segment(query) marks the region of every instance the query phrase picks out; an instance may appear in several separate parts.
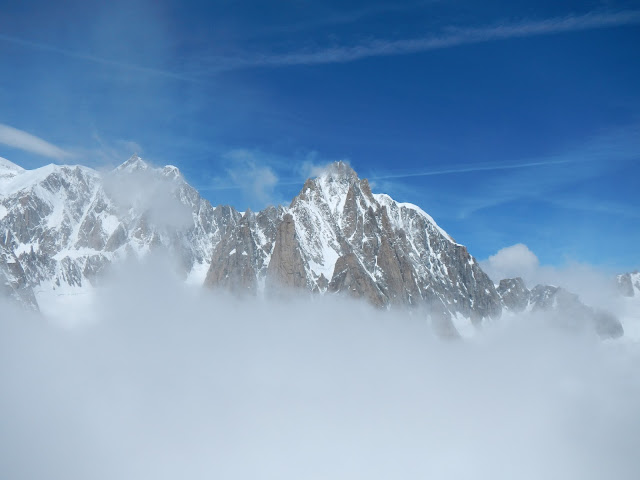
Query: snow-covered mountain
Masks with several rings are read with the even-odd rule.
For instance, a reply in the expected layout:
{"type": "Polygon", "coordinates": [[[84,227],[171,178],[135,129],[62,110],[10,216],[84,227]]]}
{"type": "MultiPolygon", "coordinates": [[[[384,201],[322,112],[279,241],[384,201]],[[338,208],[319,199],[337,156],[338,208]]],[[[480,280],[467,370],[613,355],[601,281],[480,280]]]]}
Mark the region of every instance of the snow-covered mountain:
{"type": "Polygon", "coordinates": [[[456,243],[424,212],[414,205],[398,203],[386,195],[372,194],[367,180],[361,180],[346,163],[336,162],[317,178],[307,180],[302,189],[287,208],[268,208],[258,213],[246,212],[235,229],[215,247],[211,264],[205,283],[213,286],[240,287],[254,291],[275,286],[302,288],[320,293],[343,292],[356,297],[364,297],[377,306],[399,304],[428,306],[439,313],[462,314],[465,318],[479,319],[500,316],[499,298],[491,282],[465,247],[456,243]]]}
{"type": "Polygon", "coordinates": [[[240,215],[229,207],[213,207],[186,183],[175,166],[152,169],[138,157],[133,157],[113,171],[102,173],[86,167],[50,165],[33,170],[25,170],[4,160],[0,166],[0,248],[5,252],[1,275],[7,276],[7,265],[12,265],[13,275],[34,291],[38,301],[55,290],[77,293],[96,284],[104,268],[114,262],[131,256],[142,257],[155,248],[166,247],[174,253],[184,274],[197,270],[197,266],[210,261],[212,248],[239,219],[240,215]]]}
{"type": "Polygon", "coordinates": [[[141,258],[155,250],[170,252],[186,282],[248,294],[263,294],[290,289],[300,289],[321,294],[343,294],[366,299],[378,307],[404,305],[422,308],[434,317],[451,325],[451,320],[473,324],[501,316],[502,308],[511,308],[508,294],[496,288],[464,246],[454,241],[431,217],[415,205],[397,202],[385,194],[373,194],[366,179],[360,179],[350,166],[340,161],[330,165],[318,178],[308,179],[289,206],[269,207],[259,212],[239,212],[228,206],[213,206],[188,185],[176,167],[153,168],[135,155],[112,171],[100,172],[86,167],[50,165],[30,171],[0,159],[0,276],[4,293],[22,304],[47,310],[56,298],[85,293],[94,288],[110,265],[132,257],[141,258]]]}

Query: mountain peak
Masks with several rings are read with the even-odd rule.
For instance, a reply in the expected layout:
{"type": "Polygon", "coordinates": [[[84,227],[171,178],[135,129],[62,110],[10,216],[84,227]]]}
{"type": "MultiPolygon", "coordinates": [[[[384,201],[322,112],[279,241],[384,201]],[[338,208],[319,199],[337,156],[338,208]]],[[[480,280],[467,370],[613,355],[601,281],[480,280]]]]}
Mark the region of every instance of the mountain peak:
{"type": "Polygon", "coordinates": [[[161,173],[166,177],[172,179],[178,179],[182,177],[180,170],[175,166],[171,165],[167,165],[162,169],[161,173]]]}
{"type": "Polygon", "coordinates": [[[338,179],[357,180],[358,176],[348,163],[341,161],[336,161],[327,166],[326,168],[319,177],[324,178],[338,179]]]}
{"type": "Polygon", "coordinates": [[[115,170],[121,172],[125,171],[126,172],[143,171],[148,169],[149,165],[143,161],[141,157],[140,158],[135,152],[129,159],[117,167],[115,170]]]}
{"type": "Polygon", "coordinates": [[[0,177],[8,177],[13,176],[25,170],[23,168],[4,158],[0,156],[0,177]]]}

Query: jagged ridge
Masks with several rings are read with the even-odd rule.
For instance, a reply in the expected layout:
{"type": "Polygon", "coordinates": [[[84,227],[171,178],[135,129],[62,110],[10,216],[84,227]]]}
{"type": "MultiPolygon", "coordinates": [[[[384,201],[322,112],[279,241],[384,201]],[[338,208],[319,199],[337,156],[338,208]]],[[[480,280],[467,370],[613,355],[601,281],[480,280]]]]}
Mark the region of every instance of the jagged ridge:
{"type": "Polygon", "coordinates": [[[132,256],[139,258],[154,250],[166,249],[177,259],[181,273],[188,282],[252,294],[264,294],[274,289],[293,288],[324,294],[340,293],[368,300],[379,307],[405,305],[424,308],[439,318],[464,317],[475,323],[500,316],[505,300],[465,247],[457,243],[416,205],[396,202],[386,194],[373,194],[366,179],[362,179],[344,162],[333,163],[318,178],[308,179],[289,206],[269,207],[261,211],[240,213],[230,206],[213,206],[188,185],[176,167],[153,168],[136,155],[106,175],[82,166],[48,166],[29,171],[3,160],[0,164],[0,230],[2,234],[0,271],[6,290],[13,298],[37,308],[36,300],[56,290],[90,288],[98,283],[107,266],[132,256]]]}
{"type": "Polygon", "coordinates": [[[523,278],[504,279],[500,281],[497,290],[505,310],[516,313],[529,312],[534,314],[543,313],[554,322],[573,329],[590,328],[602,337],[610,337],[614,338],[623,335],[624,331],[622,325],[619,320],[607,312],[590,307],[581,302],[579,297],[563,288],[550,285],[536,285],[531,291],[526,287],[523,278]]]}

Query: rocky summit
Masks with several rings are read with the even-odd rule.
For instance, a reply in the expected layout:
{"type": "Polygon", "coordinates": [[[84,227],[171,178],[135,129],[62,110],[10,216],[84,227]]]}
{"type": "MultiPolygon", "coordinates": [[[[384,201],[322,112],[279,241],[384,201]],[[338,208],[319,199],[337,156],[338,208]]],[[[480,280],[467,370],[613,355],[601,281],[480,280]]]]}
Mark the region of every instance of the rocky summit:
{"type": "Polygon", "coordinates": [[[4,160],[0,166],[0,293],[27,308],[38,309],[38,302],[51,296],[95,288],[110,265],[132,258],[142,258],[154,251],[170,252],[186,282],[240,294],[261,295],[285,291],[305,291],[323,295],[341,294],[364,299],[383,309],[401,305],[419,308],[440,319],[464,319],[474,324],[500,316],[504,308],[518,312],[527,308],[537,289],[530,292],[517,279],[504,281],[497,288],[464,246],[453,240],[428,214],[413,204],[397,202],[386,194],[373,194],[367,179],[361,179],[347,163],[337,161],[316,178],[308,179],[288,206],[268,207],[258,212],[240,212],[229,206],[213,206],[188,184],[175,166],[154,168],[135,155],[117,168],[105,173],[81,166],[50,165],[30,171],[4,160]]]}

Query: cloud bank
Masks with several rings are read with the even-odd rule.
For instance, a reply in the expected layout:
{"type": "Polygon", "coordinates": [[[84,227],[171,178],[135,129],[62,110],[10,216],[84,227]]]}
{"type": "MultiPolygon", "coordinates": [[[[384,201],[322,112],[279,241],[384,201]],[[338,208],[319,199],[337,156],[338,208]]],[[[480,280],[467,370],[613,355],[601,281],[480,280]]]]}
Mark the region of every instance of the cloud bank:
{"type": "Polygon", "coordinates": [[[290,479],[417,478],[538,479],[542,478],[635,479],[640,465],[635,449],[640,439],[640,381],[636,373],[638,350],[559,332],[536,323],[516,322],[509,328],[492,330],[473,343],[445,342],[433,337],[422,316],[378,311],[359,303],[320,298],[270,302],[212,295],[190,290],[159,266],[131,267],[112,278],[97,295],[94,323],[70,330],[56,328],[39,319],[5,309],[0,320],[0,381],[4,387],[0,402],[0,478],[104,479],[179,478],[290,479]]]}

